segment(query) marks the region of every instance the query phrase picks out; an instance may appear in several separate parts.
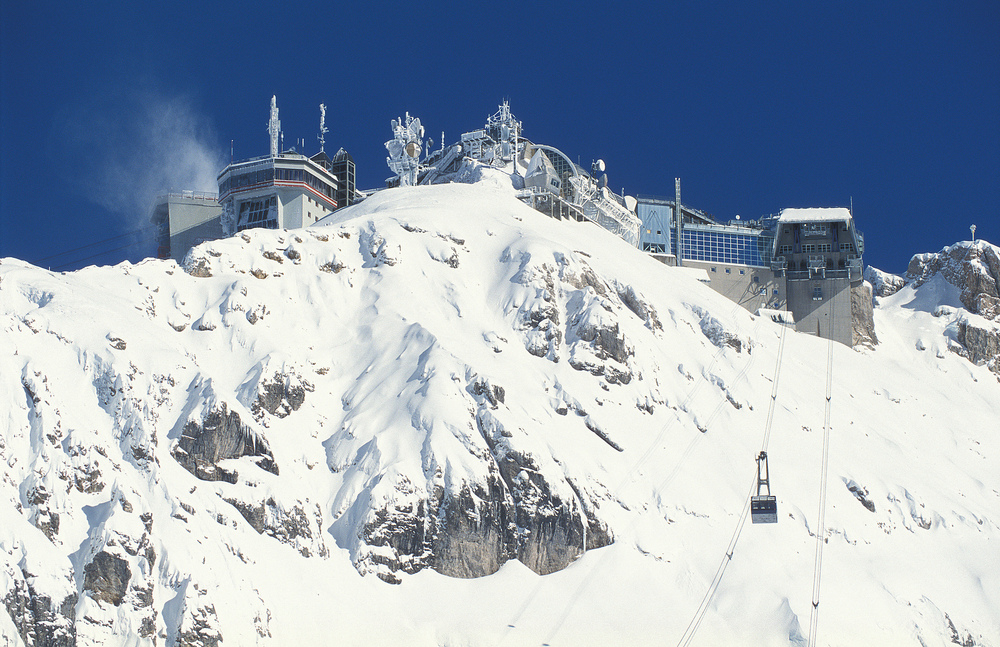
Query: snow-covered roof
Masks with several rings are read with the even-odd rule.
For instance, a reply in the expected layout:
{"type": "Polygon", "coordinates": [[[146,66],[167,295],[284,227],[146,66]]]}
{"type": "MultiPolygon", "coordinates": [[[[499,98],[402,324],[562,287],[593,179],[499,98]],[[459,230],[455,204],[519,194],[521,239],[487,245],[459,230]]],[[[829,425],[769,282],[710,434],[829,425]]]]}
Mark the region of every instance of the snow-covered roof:
{"type": "Polygon", "coordinates": [[[783,209],[779,217],[779,221],[783,223],[804,223],[827,222],[850,222],[852,218],[849,209],[840,207],[842,208],[789,208],[783,209]]]}

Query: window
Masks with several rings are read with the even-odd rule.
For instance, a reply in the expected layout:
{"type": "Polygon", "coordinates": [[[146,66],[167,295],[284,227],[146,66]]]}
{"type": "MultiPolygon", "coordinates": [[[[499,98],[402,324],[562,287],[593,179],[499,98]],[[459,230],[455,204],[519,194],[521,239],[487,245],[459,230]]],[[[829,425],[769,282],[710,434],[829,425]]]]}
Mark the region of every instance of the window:
{"type": "Polygon", "coordinates": [[[237,230],[242,231],[246,229],[259,228],[277,229],[277,206],[276,195],[260,200],[251,200],[240,204],[237,230]]]}
{"type": "MultiPolygon", "coordinates": [[[[777,296],[779,294],[779,290],[778,289],[774,289],[773,291],[773,295],[777,296]]],[[[765,291],[766,293],[766,289],[765,287],[765,291]]]]}
{"type": "Polygon", "coordinates": [[[741,269],[740,271],[739,269],[739,274],[742,275],[746,274],[745,273],[745,271],[741,269]]]}
{"type": "Polygon", "coordinates": [[[726,268],[725,271],[726,274],[730,274],[731,273],[731,269],[730,268],[726,268]]]}
{"type": "Polygon", "coordinates": [[[713,273],[717,271],[717,268],[716,267],[712,267],[711,269],[711,273],[712,271],[713,273]]]}
{"type": "Polygon", "coordinates": [[[824,244],[818,244],[817,248],[819,252],[831,252],[831,245],[830,243],[826,243],[824,244]]]}
{"type": "Polygon", "coordinates": [[[822,287],[819,285],[815,285],[813,288],[813,293],[812,300],[823,300],[822,291],[822,287]]]}
{"type": "Polygon", "coordinates": [[[803,252],[806,253],[816,253],[817,249],[817,248],[816,244],[805,244],[801,247],[803,247],[803,252]]]}

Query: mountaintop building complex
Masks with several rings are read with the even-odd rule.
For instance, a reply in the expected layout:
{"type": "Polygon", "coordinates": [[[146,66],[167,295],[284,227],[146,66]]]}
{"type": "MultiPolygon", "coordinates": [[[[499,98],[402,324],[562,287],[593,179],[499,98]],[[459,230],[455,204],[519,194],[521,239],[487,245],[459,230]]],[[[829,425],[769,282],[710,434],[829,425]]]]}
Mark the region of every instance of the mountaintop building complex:
{"type": "Polygon", "coordinates": [[[851,297],[852,289],[860,289],[863,279],[864,235],[855,228],[851,211],[846,208],[785,209],[778,214],[751,221],[735,220],[721,224],[703,212],[685,206],[679,201],[680,185],[677,179],[675,199],[641,195],[638,199],[638,213],[642,221],[641,248],[668,265],[684,266],[704,270],[711,287],[752,312],[763,310],[783,311],[782,320],[795,325],[796,330],[832,339],[851,346],[854,316],[851,297]]]}
{"type": "MultiPolygon", "coordinates": [[[[604,161],[596,160],[588,171],[554,146],[534,143],[523,136],[523,128],[505,100],[481,128],[462,134],[454,144],[445,145],[443,132],[437,149],[419,119],[410,115],[390,121],[394,138],[386,142],[387,164],[394,175],[386,180],[385,188],[466,181],[478,164],[494,167],[510,174],[518,198],[548,216],[593,222],[668,265],[692,268],[715,290],[750,311],[765,314],[806,333],[852,345],[861,296],[852,300],[853,293],[862,289],[864,239],[847,208],[789,209],[755,220],[716,221],[712,216],[680,202],[680,180],[675,180],[674,197],[617,195],[609,189],[604,161]]],[[[252,228],[285,229],[307,227],[338,208],[363,200],[374,191],[357,191],[354,159],[342,148],[331,158],[325,152],[325,105],[320,106],[319,152],[309,157],[292,149],[284,151],[276,98],[272,97],[269,124],[270,154],[231,163],[218,174],[219,195],[188,192],[167,194],[157,199],[152,218],[159,228],[159,256],[181,260],[193,244],[252,228]]]]}

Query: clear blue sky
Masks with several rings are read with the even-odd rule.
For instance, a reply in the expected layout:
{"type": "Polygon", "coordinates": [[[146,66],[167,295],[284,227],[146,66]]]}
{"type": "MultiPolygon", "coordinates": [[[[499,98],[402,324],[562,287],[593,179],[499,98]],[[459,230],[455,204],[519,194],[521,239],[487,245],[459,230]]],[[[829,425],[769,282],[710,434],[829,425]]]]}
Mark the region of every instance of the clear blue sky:
{"type": "Polygon", "coordinates": [[[630,193],[671,194],[674,176],[682,178],[684,202],[720,217],[755,217],[789,207],[854,205],[856,222],[867,238],[866,264],[902,272],[910,256],[970,238],[969,224],[978,225],[977,236],[1000,244],[1000,5],[993,0],[955,3],[801,2],[609,3],[356,2],[238,3],[31,3],[2,0],[1,158],[0,163],[0,256],[13,256],[62,270],[151,254],[154,243],[123,234],[148,226],[149,198],[159,189],[206,188],[234,148],[236,158],[266,154],[268,99],[277,94],[287,146],[304,137],[307,153],[317,150],[318,103],[327,103],[328,151],[344,146],[357,161],[359,187],[378,187],[389,174],[384,159],[390,119],[407,111],[421,118],[436,143],[444,129],[447,142],[480,125],[508,97],[528,139],[557,146],[585,164],[598,157],[605,159],[612,188],[630,193]]]}

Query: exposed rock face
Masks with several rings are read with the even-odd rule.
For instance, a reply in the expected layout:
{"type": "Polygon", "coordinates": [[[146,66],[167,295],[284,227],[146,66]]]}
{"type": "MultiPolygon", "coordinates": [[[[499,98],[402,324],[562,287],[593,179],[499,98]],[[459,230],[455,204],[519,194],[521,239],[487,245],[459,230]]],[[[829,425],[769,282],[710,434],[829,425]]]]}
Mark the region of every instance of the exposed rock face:
{"type": "MultiPolygon", "coordinates": [[[[527,452],[515,450],[509,440],[513,436],[490,412],[497,388],[479,390],[482,404],[476,421],[489,447],[487,477],[482,481],[463,484],[457,492],[448,492],[443,481],[432,490],[430,499],[416,498],[409,502],[375,510],[364,527],[360,538],[363,542],[356,564],[362,573],[373,572],[388,583],[399,583],[396,571],[412,573],[428,567],[448,576],[467,578],[484,576],[496,572],[508,559],[517,559],[537,573],[546,574],[563,569],[585,551],[611,544],[614,538],[606,524],[596,516],[596,506],[579,486],[568,479],[555,483],[549,481],[538,459],[527,452]]],[[[404,478],[395,486],[398,493],[417,493],[414,485],[404,478]]]]}
{"type": "Polygon", "coordinates": [[[329,553],[322,538],[322,515],[318,505],[314,504],[307,514],[308,502],[304,503],[300,502],[286,507],[279,504],[273,496],[261,503],[249,503],[234,499],[225,499],[235,507],[252,527],[260,534],[266,534],[284,543],[294,546],[305,557],[316,555],[324,558],[329,553]]]}
{"type": "Polygon", "coordinates": [[[907,277],[918,287],[935,274],[940,273],[945,280],[961,289],[961,300],[964,307],[970,312],[995,321],[1000,313],[1000,252],[998,248],[984,241],[978,241],[974,243],[961,243],[945,248],[935,254],[919,254],[912,257],[907,270],[907,277]]]}
{"type": "Polygon", "coordinates": [[[973,363],[979,365],[985,365],[995,373],[1000,374],[1000,328],[995,327],[984,327],[971,322],[966,317],[958,320],[957,341],[964,346],[965,351],[964,355],[973,363]]]}
{"type": "Polygon", "coordinates": [[[1000,248],[981,240],[974,243],[961,243],[942,249],[939,253],[915,255],[910,262],[906,276],[918,287],[935,275],[940,274],[945,280],[961,289],[960,299],[966,310],[974,315],[979,315],[982,319],[963,316],[958,319],[956,340],[962,347],[952,349],[978,365],[986,365],[994,372],[1000,374],[1000,324],[1000,276],[1000,248]]]}
{"type": "Polygon", "coordinates": [[[205,590],[199,588],[196,584],[189,582],[184,585],[183,593],[184,597],[183,607],[175,643],[179,647],[218,647],[223,641],[223,637],[219,629],[219,623],[215,606],[208,602],[205,590]]]}
{"type": "Polygon", "coordinates": [[[314,390],[312,385],[293,374],[276,374],[269,380],[262,381],[259,386],[260,392],[258,399],[254,402],[252,409],[256,417],[260,417],[260,412],[264,411],[279,418],[283,418],[299,408],[305,400],[306,392],[314,390]]]}
{"type": "Polygon", "coordinates": [[[93,560],[85,567],[84,591],[88,592],[92,599],[119,606],[128,590],[131,573],[127,562],[119,557],[103,551],[94,556],[93,560]]]}
{"type": "Polygon", "coordinates": [[[697,315],[701,317],[700,326],[703,334],[715,345],[719,347],[728,346],[739,352],[746,348],[748,353],[752,353],[752,342],[748,339],[744,339],[726,330],[722,323],[707,312],[695,307],[693,310],[697,315]]]}
{"type": "Polygon", "coordinates": [[[23,572],[13,572],[14,585],[3,600],[7,612],[14,623],[22,640],[28,645],[43,647],[72,647],[76,645],[77,635],[74,620],[77,597],[75,593],[68,595],[60,602],[55,602],[47,596],[34,590],[23,572]]]}
{"type": "Polygon", "coordinates": [[[863,279],[872,286],[873,297],[885,297],[896,293],[905,285],[906,281],[903,277],[885,272],[871,266],[866,266],[864,273],[863,279]]]}
{"type": "Polygon", "coordinates": [[[236,482],[237,474],[218,465],[219,461],[245,456],[258,457],[257,464],[263,469],[278,475],[278,470],[266,440],[245,427],[236,411],[229,411],[226,404],[222,403],[220,407],[212,408],[201,421],[189,421],[185,424],[182,435],[172,453],[175,459],[190,472],[202,480],[236,482]]]}
{"type": "Polygon", "coordinates": [[[863,280],[860,284],[851,288],[852,330],[852,346],[856,347],[862,345],[871,348],[879,343],[875,331],[873,308],[873,293],[871,284],[863,280]]]}

